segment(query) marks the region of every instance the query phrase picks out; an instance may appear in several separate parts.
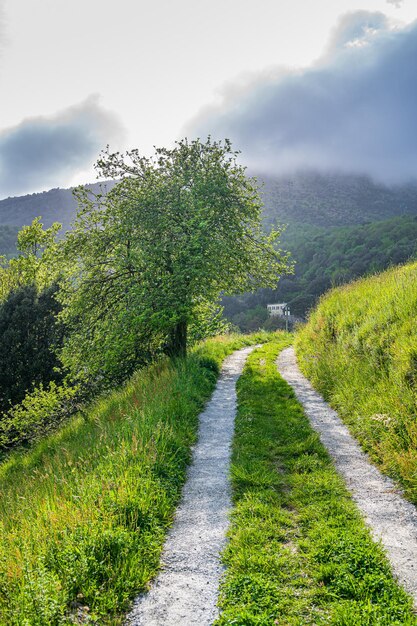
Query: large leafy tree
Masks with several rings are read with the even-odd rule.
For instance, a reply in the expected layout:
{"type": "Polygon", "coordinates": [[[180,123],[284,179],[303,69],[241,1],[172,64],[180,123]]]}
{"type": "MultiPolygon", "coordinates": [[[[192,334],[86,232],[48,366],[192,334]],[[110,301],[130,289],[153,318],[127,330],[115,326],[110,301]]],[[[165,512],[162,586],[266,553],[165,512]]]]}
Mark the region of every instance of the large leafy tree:
{"type": "Polygon", "coordinates": [[[279,231],[264,234],[261,225],[261,205],[256,181],[247,177],[229,141],[217,142],[209,138],[206,142],[182,140],[172,149],[158,148],[152,158],[142,157],[136,149],[125,154],[105,152],[97,164],[101,176],[119,181],[108,194],[94,196],[83,188],[78,191],[80,210],[74,227],[61,247],[65,270],[61,294],[64,310],[63,316],[70,332],[62,359],[74,371],[86,368],[96,376],[125,375],[139,363],[161,348],[173,356],[185,355],[189,326],[194,325],[211,310],[221,294],[239,293],[263,287],[275,287],[279,277],[287,268],[287,257],[275,247],[279,231]]]}

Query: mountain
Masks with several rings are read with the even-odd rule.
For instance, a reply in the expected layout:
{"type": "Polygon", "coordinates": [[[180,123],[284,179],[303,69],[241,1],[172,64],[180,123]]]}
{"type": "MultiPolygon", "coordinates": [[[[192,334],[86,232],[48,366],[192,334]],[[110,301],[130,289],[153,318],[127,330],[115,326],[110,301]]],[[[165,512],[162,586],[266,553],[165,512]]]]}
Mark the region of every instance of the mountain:
{"type": "MultiPolygon", "coordinates": [[[[77,210],[77,202],[73,195],[73,188],[67,189],[55,188],[48,191],[17,197],[10,197],[0,201],[0,226],[8,225],[20,228],[24,225],[30,224],[35,217],[41,216],[43,224],[48,227],[55,221],[62,223],[64,230],[68,230],[75,217],[77,210]]],[[[95,183],[86,186],[95,194],[100,192],[100,183],[95,183]]],[[[105,183],[107,188],[111,187],[114,183],[110,181],[105,183]]]]}
{"type": "MultiPolygon", "coordinates": [[[[320,174],[312,172],[304,172],[288,176],[267,176],[255,173],[259,181],[263,183],[262,196],[265,204],[264,213],[265,224],[270,225],[276,223],[302,223],[326,228],[331,227],[352,225],[388,219],[400,215],[417,215],[417,184],[412,184],[397,186],[387,186],[374,182],[366,176],[335,174],[320,174]]],[[[10,225],[20,227],[31,222],[34,217],[41,216],[45,225],[49,226],[55,221],[61,222],[65,230],[69,228],[76,214],[76,202],[73,196],[73,189],[64,189],[57,188],[44,192],[0,200],[0,225],[10,225]]],[[[99,183],[87,185],[93,192],[99,192],[99,183]]],[[[107,188],[114,183],[106,182],[107,188]]]]}
{"type": "MultiPolygon", "coordinates": [[[[257,175],[259,182],[263,183],[262,194],[265,206],[264,211],[264,219],[267,226],[284,223],[306,224],[325,228],[352,225],[382,220],[401,215],[417,215],[417,184],[412,184],[390,187],[374,182],[366,176],[335,174],[320,174],[312,172],[304,172],[285,177],[257,175]]],[[[45,192],[0,200],[0,226],[5,225],[20,227],[31,223],[34,217],[41,216],[44,224],[49,227],[54,221],[62,222],[65,231],[69,228],[76,214],[77,207],[72,188],[68,189],[55,188],[45,192]]],[[[86,185],[95,193],[99,192],[100,183],[86,185]]],[[[106,184],[108,188],[114,184],[109,180],[106,184]]]]}
{"type": "Polygon", "coordinates": [[[285,223],[303,223],[327,228],[331,227],[352,225],[388,219],[400,215],[417,215],[417,183],[393,186],[386,186],[375,182],[365,176],[338,174],[320,174],[312,172],[304,172],[284,177],[274,177],[258,174],[256,178],[264,183],[262,194],[265,206],[265,221],[267,225],[285,223]]]}
{"type": "MultiPolygon", "coordinates": [[[[302,316],[329,287],[416,257],[417,225],[417,183],[390,187],[373,181],[365,176],[304,172],[285,177],[277,177],[258,175],[258,181],[263,181],[264,221],[267,228],[277,224],[288,224],[287,229],[281,237],[282,248],[291,252],[296,264],[295,276],[283,277],[276,291],[266,290],[255,294],[225,299],[226,315],[244,330],[252,330],[259,316],[249,312],[269,302],[290,301],[294,314],[302,316]],[[247,311],[251,320],[248,326],[245,320],[247,311]]],[[[49,227],[54,221],[62,222],[64,231],[69,228],[76,215],[77,206],[72,189],[56,189],[45,192],[0,200],[0,254],[11,254],[18,227],[31,223],[34,217],[41,216],[44,224],[49,227]]],[[[95,194],[101,190],[97,183],[88,186],[95,194]]],[[[107,188],[114,184],[108,181],[107,188]]]]}

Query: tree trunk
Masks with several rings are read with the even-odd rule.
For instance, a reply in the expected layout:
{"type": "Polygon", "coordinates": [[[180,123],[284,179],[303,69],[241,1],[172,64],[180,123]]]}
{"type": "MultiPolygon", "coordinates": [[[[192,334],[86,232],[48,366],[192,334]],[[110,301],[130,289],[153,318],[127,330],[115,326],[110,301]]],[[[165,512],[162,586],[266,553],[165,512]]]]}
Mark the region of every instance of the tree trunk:
{"type": "Polygon", "coordinates": [[[181,320],[171,328],[169,335],[168,344],[166,350],[166,354],[171,357],[185,357],[187,350],[187,320],[181,320]]]}

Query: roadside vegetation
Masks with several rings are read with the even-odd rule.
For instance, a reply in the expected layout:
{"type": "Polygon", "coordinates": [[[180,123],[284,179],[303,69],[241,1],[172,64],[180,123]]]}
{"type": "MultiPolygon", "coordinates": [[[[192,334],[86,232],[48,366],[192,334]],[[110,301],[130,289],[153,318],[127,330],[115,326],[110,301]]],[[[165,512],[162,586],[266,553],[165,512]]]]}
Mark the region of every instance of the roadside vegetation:
{"type": "Polygon", "coordinates": [[[417,505],[417,336],[415,331],[417,320],[417,263],[411,263],[334,290],[322,298],[317,308],[311,315],[307,324],[298,335],[296,347],[300,365],[313,384],[336,409],[373,460],[381,466],[382,470],[401,483],[408,498],[417,505]]]}
{"type": "Polygon", "coordinates": [[[195,441],[199,414],[215,385],[220,364],[225,356],[240,347],[269,339],[265,333],[251,336],[230,336],[211,340],[194,349],[186,359],[170,360],[166,358],[134,375],[125,387],[99,400],[83,413],[74,416],[64,428],[39,443],[29,451],[12,453],[0,468],[0,624],[6,626],[47,626],[82,623],[119,624],[133,597],[145,589],[158,570],[160,554],[166,531],[171,522],[191,455],[190,448],[195,441]]]}
{"type": "Polygon", "coordinates": [[[282,334],[278,339],[255,351],[248,359],[244,372],[238,383],[238,411],[232,461],[232,481],[235,506],[224,561],[227,568],[221,589],[220,606],[223,611],[215,626],[247,626],[262,625],[295,626],[331,624],[341,626],[395,626],[417,624],[410,599],[394,580],[387,560],[379,546],[373,542],[367,529],[318,436],[312,429],[290,387],[278,374],[275,362],[280,351],[292,341],[290,336],[282,334]]]}

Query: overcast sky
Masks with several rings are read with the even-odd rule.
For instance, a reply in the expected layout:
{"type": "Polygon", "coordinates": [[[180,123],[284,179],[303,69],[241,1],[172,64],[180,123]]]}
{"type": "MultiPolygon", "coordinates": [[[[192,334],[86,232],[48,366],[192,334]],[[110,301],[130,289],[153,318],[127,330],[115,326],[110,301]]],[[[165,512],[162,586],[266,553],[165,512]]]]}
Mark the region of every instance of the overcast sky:
{"type": "Polygon", "coordinates": [[[95,179],[91,165],[108,142],[113,149],[136,147],[148,155],[154,145],[168,145],[185,134],[230,136],[252,166],[275,173],[302,166],[364,171],[377,178],[397,181],[410,177],[417,168],[417,125],[414,121],[417,99],[415,68],[417,64],[417,1],[411,0],[216,0],[21,0],[0,0],[0,198],[95,179]]]}

